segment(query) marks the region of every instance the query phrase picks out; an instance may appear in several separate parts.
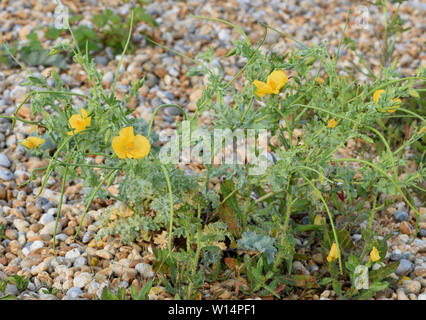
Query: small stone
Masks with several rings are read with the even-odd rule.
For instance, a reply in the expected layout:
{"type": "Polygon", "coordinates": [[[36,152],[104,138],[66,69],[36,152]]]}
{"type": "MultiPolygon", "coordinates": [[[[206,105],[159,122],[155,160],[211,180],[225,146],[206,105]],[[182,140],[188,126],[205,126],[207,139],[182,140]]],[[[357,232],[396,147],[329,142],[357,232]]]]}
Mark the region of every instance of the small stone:
{"type": "Polygon", "coordinates": [[[315,263],[319,264],[323,264],[324,262],[324,261],[323,257],[321,253],[317,253],[313,255],[312,258],[315,263]]]}
{"type": "Polygon", "coordinates": [[[36,201],[36,206],[41,208],[45,211],[46,211],[52,207],[52,205],[48,199],[44,197],[38,197],[36,201]]]}
{"type": "Polygon", "coordinates": [[[396,271],[394,272],[398,275],[402,275],[407,274],[412,270],[413,265],[409,260],[405,259],[401,259],[400,262],[400,263],[396,271]]]}
{"type": "Polygon", "coordinates": [[[8,158],[5,154],[1,153],[0,154],[0,166],[7,168],[9,168],[11,164],[10,160],[8,158]]]}
{"type": "Polygon", "coordinates": [[[46,213],[47,214],[43,214],[40,219],[39,222],[44,225],[48,224],[50,222],[55,221],[55,219],[53,215],[46,213]]]}
{"type": "Polygon", "coordinates": [[[14,255],[18,255],[18,253],[21,248],[21,247],[18,241],[16,240],[12,240],[11,242],[10,240],[9,246],[10,252],[14,254],[14,255]]]}
{"type": "Polygon", "coordinates": [[[295,272],[297,274],[310,275],[310,273],[303,264],[299,261],[295,261],[293,264],[293,272],[295,272]]]}
{"type": "Polygon", "coordinates": [[[15,285],[11,284],[7,284],[4,292],[5,295],[10,295],[17,296],[19,292],[18,288],[15,285]]]}
{"type": "Polygon", "coordinates": [[[426,268],[424,267],[416,267],[416,269],[414,271],[414,275],[418,277],[426,277],[426,268]]]}
{"type": "Polygon", "coordinates": [[[421,285],[420,282],[413,280],[403,280],[402,284],[404,289],[409,293],[411,293],[418,294],[419,293],[421,289],[421,285]]]}
{"type": "Polygon", "coordinates": [[[135,266],[135,270],[137,270],[143,277],[147,278],[151,278],[153,277],[155,273],[154,273],[151,265],[147,264],[142,262],[143,263],[139,263],[135,266]]]}
{"type": "Polygon", "coordinates": [[[86,265],[87,265],[87,261],[85,257],[80,256],[76,258],[73,264],[74,267],[77,268],[81,268],[86,265]]]}
{"type": "Polygon", "coordinates": [[[100,257],[101,258],[108,260],[112,259],[113,255],[107,251],[105,250],[98,250],[97,252],[96,250],[96,255],[100,257]]]}
{"type": "Polygon", "coordinates": [[[30,224],[26,221],[21,219],[15,219],[13,222],[14,225],[18,231],[27,232],[30,224]]]}
{"type": "Polygon", "coordinates": [[[407,221],[408,221],[409,217],[408,213],[404,211],[396,210],[398,211],[395,211],[393,215],[394,215],[394,217],[398,222],[407,221]]]}
{"type": "MultiPolygon", "coordinates": [[[[40,230],[40,235],[53,235],[56,223],[56,221],[52,221],[48,223],[47,223],[44,228],[40,230]]],[[[60,223],[58,223],[56,233],[60,233],[62,231],[62,227],[60,223]]]]}
{"type": "Polygon", "coordinates": [[[418,300],[426,300],[426,293],[421,293],[423,294],[418,295],[418,300]]]}
{"type": "Polygon", "coordinates": [[[92,281],[92,276],[90,273],[86,272],[83,272],[78,275],[74,277],[73,284],[75,287],[82,288],[92,281]]]}
{"type": "Polygon", "coordinates": [[[5,234],[6,237],[10,240],[16,240],[18,236],[18,234],[16,230],[11,229],[7,229],[4,234],[5,234]]]}
{"type": "Polygon", "coordinates": [[[73,261],[81,255],[79,249],[75,248],[69,251],[65,254],[65,258],[70,260],[73,261]]]}
{"type": "Polygon", "coordinates": [[[44,247],[44,242],[40,240],[37,240],[33,242],[30,247],[30,251],[33,251],[40,248],[44,247]]]}
{"type": "Polygon", "coordinates": [[[397,289],[397,300],[409,300],[409,299],[405,293],[403,289],[399,288],[401,289],[397,289]]]}
{"type": "Polygon", "coordinates": [[[102,85],[107,86],[111,85],[114,79],[114,74],[110,71],[108,72],[103,76],[102,81],[102,85]]]}
{"type": "Polygon", "coordinates": [[[66,295],[72,299],[75,299],[79,297],[83,294],[83,291],[79,288],[81,287],[73,287],[68,290],[66,295]]]}
{"type": "Polygon", "coordinates": [[[391,260],[394,261],[398,261],[402,259],[403,257],[401,250],[397,249],[394,249],[391,254],[390,257],[391,260]]]}
{"type": "Polygon", "coordinates": [[[401,222],[399,227],[400,231],[404,234],[409,235],[411,234],[411,229],[409,223],[406,221],[402,221],[404,222],[401,222]]]}
{"type": "Polygon", "coordinates": [[[14,177],[14,175],[10,172],[6,170],[0,169],[0,180],[7,181],[9,181],[13,179],[14,177]]]}

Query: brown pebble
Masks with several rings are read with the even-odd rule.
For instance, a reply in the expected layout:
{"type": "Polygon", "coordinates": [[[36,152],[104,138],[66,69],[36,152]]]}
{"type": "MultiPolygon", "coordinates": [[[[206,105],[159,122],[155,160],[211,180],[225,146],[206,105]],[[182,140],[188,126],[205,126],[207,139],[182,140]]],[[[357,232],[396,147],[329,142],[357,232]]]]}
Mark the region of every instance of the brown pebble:
{"type": "Polygon", "coordinates": [[[74,233],[74,227],[70,226],[66,227],[63,231],[63,233],[64,233],[68,236],[72,236],[74,233]]]}
{"type": "Polygon", "coordinates": [[[10,240],[16,240],[17,236],[17,235],[16,231],[11,229],[7,229],[5,232],[5,236],[10,240]]]}
{"type": "Polygon", "coordinates": [[[34,232],[36,233],[40,231],[43,227],[43,225],[39,223],[35,223],[37,224],[32,224],[29,229],[34,232]]]}
{"type": "Polygon", "coordinates": [[[20,249],[20,245],[18,241],[16,240],[12,240],[9,244],[9,248],[10,252],[16,255],[17,255],[21,248],[20,249]]]}
{"type": "Polygon", "coordinates": [[[9,276],[13,274],[17,274],[20,269],[18,266],[14,265],[8,265],[4,270],[5,273],[9,276]]]}
{"type": "Polygon", "coordinates": [[[411,234],[411,229],[409,223],[405,221],[401,222],[399,227],[400,231],[404,234],[409,235],[411,234]]]}

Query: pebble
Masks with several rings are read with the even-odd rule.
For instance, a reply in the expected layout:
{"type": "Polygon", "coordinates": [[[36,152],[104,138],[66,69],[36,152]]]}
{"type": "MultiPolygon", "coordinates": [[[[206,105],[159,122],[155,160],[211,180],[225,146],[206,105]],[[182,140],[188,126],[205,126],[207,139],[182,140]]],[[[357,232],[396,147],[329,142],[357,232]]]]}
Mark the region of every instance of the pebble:
{"type": "Polygon", "coordinates": [[[87,259],[84,257],[81,256],[77,257],[74,261],[73,266],[76,268],[81,268],[86,265],[87,265],[87,259]]]}
{"type": "Polygon", "coordinates": [[[52,205],[50,201],[47,198],[43,197],[38,197],[36,201],[36,206],[41,208],[45,211],[46,211],[52,207],[52,205]]]}
{"type": "Polygon", "coordinates": [[[75,287],[82,288],[92,281],[92,276],[90,273],[86,272],[81,272],[80,274],[74,277],[73,284],[75,287]]]}
{"type": "Polygon", "coordinates": [[[74,286],[76,287],[72,287],[69,289],[68,290],[66,294],[69,298],[74,299],[78,298],[79,297],[83,294],[83,292],[80,287],[74,286]]]}
{"type": "Polygon", "coordinates": [[[393,261],[398,261],[402,259],[403,258],[403,254],[402,254],[401,250],[397,249],[394,249],[391,254],[390,259],[393,261]]]}
{"type": "Polygon", "coordinates": [[[421,283],[417,281],[413,280],[403,280],[402,285],[405,290],[409,293],[412,293],[417,294],[420,292],[421,288],[421,283]]]}
{"type": "MultiPolygon", "coordinates": [[[[40,230],[40,235],[53,235],[56,223],[56,221],[52,221],[48,223],[40,230]]],[[[60,223],[58,223],[56,233],[60,233],[62,231],[62,227],[60,223]]]]}
{"type": "Polygon", "coordinates": [[[409,300],[409,299],[402,288],[398,289],[397,290],[397,300],[409,300]]]}
{"type": "Polygon", "coordinates": [[[55,221],[55,220],[54,216],[48,213],[44,214],[43,214],[40,219],[39,222],[44,225],[48,224],[50,222],[55,221]]]}
{"type": "Polygon", "coordinates": [[[401,276],[402,275],[407,274],[412,271],[413,265],[409,260],[405,259],[401,259],[398,267],[395,272],[396,274],[401,276]]]}
{"type": "Polygon", "coordinates": [[[13,179],[14,177],[14,175],[10,172],[6,170],[2,169],[0,169],[0,180],[7,181],[9,181],[13,179]]]}
{"type": "Polygon", "coordinates": [[[80,250],[76,248],[73,249],[69,251],[65,254],[65,258],[70,260],[73,261],[79,257],[80,257],[81,253],[80,255],[80,250]]]}
{"type": "Polygon", "coordinates": [[[17,296],[19,294],[19,290],[18,289],[15,285],[8,283],[6,286],[4,293],[4,295],[10,295],[17,296]]]}
{"type": "Polygon", "coordinates": [[[136,270],[140,273],[142,277],[147,278],[152,278],[154,275],[154,273],[151,265],[147,264],[142,262],[143,263],[139,263],[135,266],[135,270],[136,270]]]}
{"type": "Polygon", "coordinates": [[[105,250],[98,250],[97,252],[96,250],[96,255],[100,257],[101,258],[108,260],[112,259],[113,255],[107,251],[105,250]]]}
{"type": "Polygon", "coordinates": [[[9,159],[5,154],[1,153],[0,154],[0,166],[7,168],[9,168],[11,165],[11,163],[9,159]]]}
{"type": "Polygon", "coordinates": [[[18,231],[27,232],[30,225],[29,222],[26,221],[21,219],[15,219],[13,222],[14,225],[18,231]]]}
{"type": "Polygon", "coordinates": [[[396,210],[398,211],[395,211],[393,215],[395,219],[399,222],[406,221],[408,221],[409,217],[408,213],[404,211],[396,210]]]}

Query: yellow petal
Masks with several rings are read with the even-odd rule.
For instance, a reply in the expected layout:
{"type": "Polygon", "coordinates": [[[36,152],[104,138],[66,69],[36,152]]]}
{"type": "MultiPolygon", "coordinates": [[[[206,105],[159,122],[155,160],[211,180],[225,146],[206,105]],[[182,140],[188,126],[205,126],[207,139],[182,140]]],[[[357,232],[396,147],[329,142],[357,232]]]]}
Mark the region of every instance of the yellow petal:
{"type": "Polygon", "coordinates": [[[89,126],[90,126],[91,122],[91,117],[88,117],[84,119],[84,124],[85,128],[89,126]]]}
{"type": "Polygon", "coordinates": [[[123,143],[122,138],[119,136],[114,136],[112,140],[112,147],[117,156],[122,159],[126,158],[127,156],[125,145],[125,143],[123,143]]]}
{"type": "Polygon", "coordinates": [[[372,261],[373,262],[379,261],[381,258],[377,248],[374,245],[373,248],[370,253],[370,258],[372,261]]]}
{"type": "Polygon", "coordinates": [[[75,114],[71,116],[68,122],[69,122],[69,126],[74,129],[79,128],[83,119],[82,119],[81,115],[77,114],[75,114]]]}
{"type": "Polygon", "coordinates": [[[130,142],[134,141],[134,135],[133,126],[128,126],[130,127],[126,127],[120,130],[119,135],[123,140],[123,142],[129,143],[130,142]]]}
{"type": "Polygon", "coordinates": [[[336,243],[333,243],[328,256],[327,257],[327,261],[330,262],[338,258],[338,249],[336,243]]]}
{"type": "Polygon", "coordinates": [[[81,116],[82,114],[83,118],[86,118],[88,114],[87,113],[85,109],[83,107],[81,110],[81,116]]]}
{"type": "Polygon", "coordinates": [[[373,95],[373,100],[377,103],[378,103],[381,95],[386,92],[385,90],[381,89],[376,91],[375,91],[373,95]]]}
{"type": "Polygon", "coordinates": [[[38,137],[28,137],[28,138],[23,140],[21,143],[26,147],[30,149],[36,148],[37,147],[41,145],[45,142],[45,139],[38,137]]]}
{"type": "Polygon", "coordinates": [[[273,71],[267,78],[267,84],[271,87],[274,92],[272,93],[278,94],[279,90],[284,86],[287,81],[287,77],[285,73],[284,72],[280,70],[275,70],[277,71],[273,71]]]}
{"type": "Polygon", "coordinates": [[[147,138],[139,134],[135,136],[134,147],[133,149],[129,150],[129,154],[134,158],[137,159],[141,159],[145,157],[149,154],[150,150],[150,144],[147,138]]]}
{"type": "Polygon", "coordinates": [[[325,80],[321,77],[317,77],[315,80],[319,85],[320,83],[320,85],[324,83],[325,80]]]}
{"type": "Polygon", "coordinates": [[[273,91],[271,87],[265,83],[257,80],[256,80],[252,83],[259,89],[257,90],[256,90],[255,94],[260,97],[264,97],[266,94],[270,94],[274,92],[273,91]]]}
{"type": "MultiPolygon", "coordinates": [[[[391,99],[391,102],[397,102],[401,103],[403,102],[399,99],[391,99]]],[[[397,110],[395,109],[387,109],[386,111],[389,113],[393,113],[397,110]]],[[[391,106],[394,108],[400,108],[400,105],[395,105],[397,106],[391,106]]]]}
{"type": "Polygon", "coordinates": [[[330,119],[329,121],[328,119],[327,126],[329,128],[335,128],[335,127],[337,123],[334,119],[330,119]]]}

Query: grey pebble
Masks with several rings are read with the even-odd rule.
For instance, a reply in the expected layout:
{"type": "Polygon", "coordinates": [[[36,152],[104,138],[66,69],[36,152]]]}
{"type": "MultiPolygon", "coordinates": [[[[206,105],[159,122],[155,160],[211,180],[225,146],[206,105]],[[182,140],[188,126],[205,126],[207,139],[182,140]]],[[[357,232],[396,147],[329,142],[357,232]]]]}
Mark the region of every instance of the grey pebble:
{"type": "Polygon", "coordinates": [[[403,257],[403,256],[402,252],[398,249],[394,249],[391,254],[390,259],[393,261],[398,261],[402,259],[403,257]]]}
{"type": "Polygon", "coordinates": [[[409,217],[408,213],[404,211],[396,210],[398,211],[395,211],[393,215],[395,219],[399,222],[406,221],[408,221],[409,217]]]}
{"type": "Polygon", "coordinates": [[[0,166],[2,166],[6,168],[9,168],[11,164],[10,160],[9,159],[5,154],[1,153],[0,154],[0,166]]]}
{"type": "Polygon", "coordinates": [[[67,296],[72,299],[75,299],[79,297],[83,294],[83,290],[82,292],[81,288],[76,287],[72,287],[67,291],[66,296],[67,296]]]}
{"type": "Polygon", "coordinates": [[[402,275],[407,274],[412,271],[413,265],[409,260],[405,259],[401,259],[400,262],[400,263],[396,271],[394,272],[398,275],[402,275]]]}
{"type": "Polygon", "coordinates": [[[80,268],[86,265],[87,265],[87,259],[84,257],[80,256],[76,258],[73,264],[74,267],[76,268],[80,268]]]}
{"type": "Polygon", "coordinates": [[[36,201],[36,206],[41,208],[45,211],[46,211],[54,206],[52,204],[47,198],[43,197],[38,197],[36,201]]]}
{"type": "Polygon", "coordinates": [[[9,181],[13,179],[14,177],[14,176],[11,172],[1,169],[0,170],[0,180],[9,181]]]}

